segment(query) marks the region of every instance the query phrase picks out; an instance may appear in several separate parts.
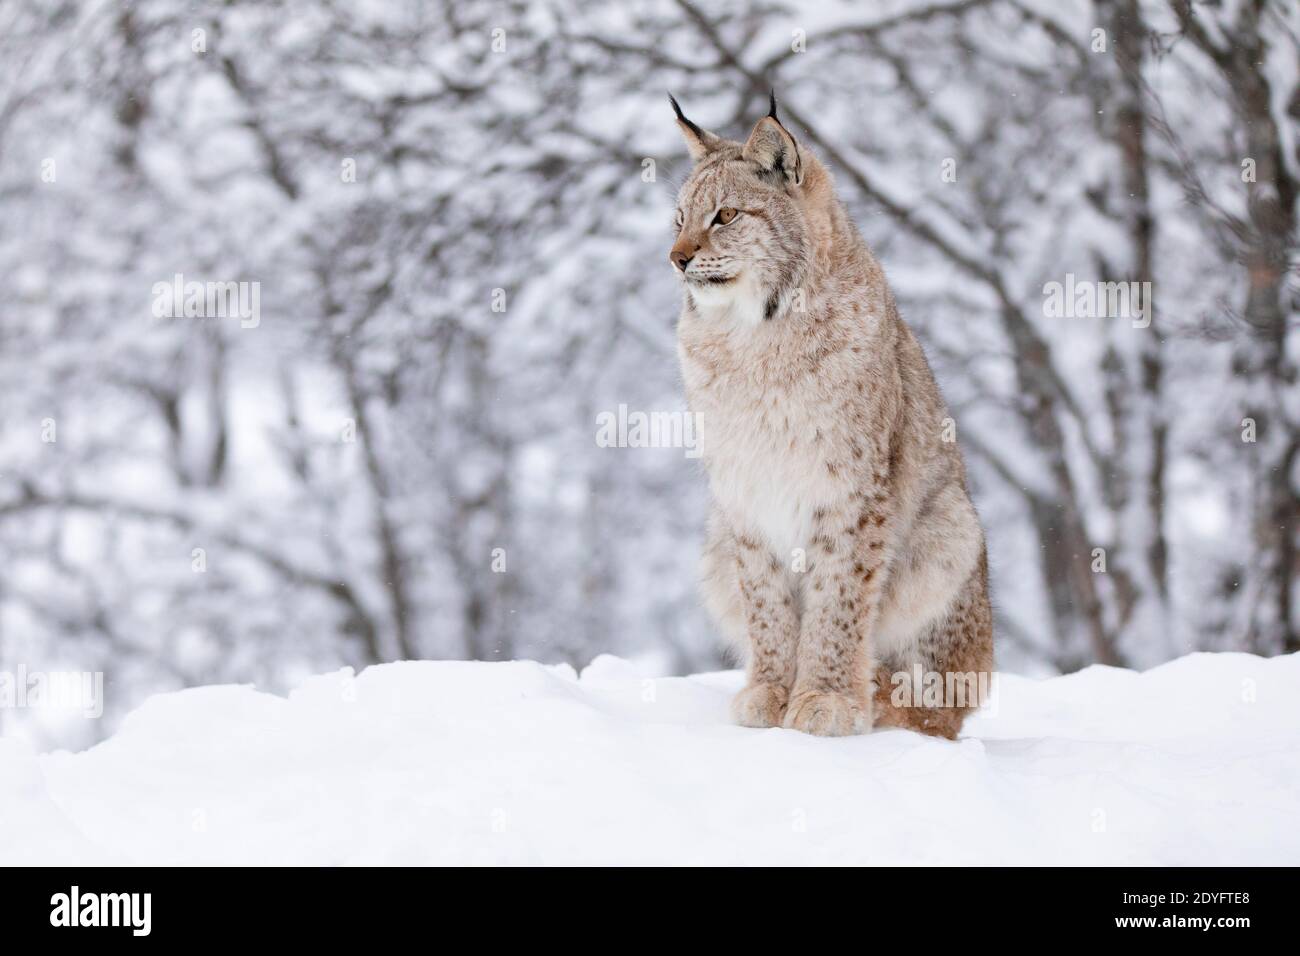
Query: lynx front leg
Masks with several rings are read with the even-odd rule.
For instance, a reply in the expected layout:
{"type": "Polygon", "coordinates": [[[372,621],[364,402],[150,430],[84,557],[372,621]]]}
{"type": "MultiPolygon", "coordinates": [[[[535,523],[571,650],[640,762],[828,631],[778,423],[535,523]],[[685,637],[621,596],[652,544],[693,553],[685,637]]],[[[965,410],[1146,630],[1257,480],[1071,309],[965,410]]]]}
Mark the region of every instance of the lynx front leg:
{"type": "Polygon", "coordinates": [[[739,534],[735,538],[735,552],[739,586],[749,644],[749,656],[746,685],[733,700],[732,713],[737,723],[749,727],[781,726],[795,673],[795,656],[799,633],[799,623],[782,564],[755,538],[739,534]]]}
{"type": "Polygon", "coordinates": [[[885,570],[887,513],[884,500],[867,494],[856,499],[852,505],[818,512],[812,559],[804,594],[804,610],[797,654],[797,674],[783,726],[816,735],[835,736],[864,733],[871,729],[870,632],[876,618],[885,570]]]}

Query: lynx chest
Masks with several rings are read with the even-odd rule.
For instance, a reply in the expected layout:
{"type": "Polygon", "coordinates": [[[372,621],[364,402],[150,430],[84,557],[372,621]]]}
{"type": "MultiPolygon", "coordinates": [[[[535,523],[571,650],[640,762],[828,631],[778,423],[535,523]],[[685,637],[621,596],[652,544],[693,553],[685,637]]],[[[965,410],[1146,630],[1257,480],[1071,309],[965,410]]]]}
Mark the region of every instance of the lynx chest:
{"type": "Polygon", "coordinates": [[[737,530],[760,536],[781,561],[789,561],[795,549],[807,549],[812,535],[814,511],[835,503],[849,492],[845,476],[835,463],[845,442],[837,420],[836,407],[809,387],[755,388],[717,380],[687,388],[693,411],[699,415],[700,445],[713,497],[737,530]]]}

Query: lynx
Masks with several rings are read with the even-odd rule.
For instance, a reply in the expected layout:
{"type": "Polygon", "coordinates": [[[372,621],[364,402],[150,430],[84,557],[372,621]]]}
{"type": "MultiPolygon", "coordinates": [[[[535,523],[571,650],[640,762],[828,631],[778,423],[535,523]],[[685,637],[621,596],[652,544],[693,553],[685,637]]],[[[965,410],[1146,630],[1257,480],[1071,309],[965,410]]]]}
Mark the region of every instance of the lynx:
{"type": "Polygon", "coordinates": [[[775,100],[744,143],[723,139],[688,120],[670,96],[694,166],[679,192],[670,260],[685,290],[677,344],[688,401],[700,424],[699,444],[713,503],[701,573],[704,602],[746,665],[746,684],[732,703],[733,719],[747,727],[782,726],[817,735],[849,735],[884,725],[955,738],[977,699],[922,696],[915,674],[989,678],[993,656],[986,547],[951,420],[922,349],[901,318],[882,270],[836,196],[829,171],[780,123],[775,100]]]}

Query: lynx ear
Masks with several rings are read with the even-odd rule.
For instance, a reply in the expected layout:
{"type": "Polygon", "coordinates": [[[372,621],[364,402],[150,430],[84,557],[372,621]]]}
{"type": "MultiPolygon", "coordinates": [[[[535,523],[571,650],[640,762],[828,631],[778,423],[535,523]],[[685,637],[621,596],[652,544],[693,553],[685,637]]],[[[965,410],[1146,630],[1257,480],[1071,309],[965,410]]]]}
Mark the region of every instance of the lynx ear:
{"type": "Polygon", "coordinates": [[[677,121],[687,145],[688,151],[692,159],[697,162],[715,149],[723,142],[721,138],[710,132],[704,130],[692,121],[685,117],[678,103],[670,92],[669,98],[675,113],[677,121]]]}
{"type": "Polygon", "coordinates": [[[802,185],[804,176],[803,167],[797,144],[793,136],[786,130],[777,117],[775,97],[773,93],[770,98],[770,113],[757,123],[743,147],[743,158],[756,164],[764,173],[772,175],[783,182],[802,185]]]}

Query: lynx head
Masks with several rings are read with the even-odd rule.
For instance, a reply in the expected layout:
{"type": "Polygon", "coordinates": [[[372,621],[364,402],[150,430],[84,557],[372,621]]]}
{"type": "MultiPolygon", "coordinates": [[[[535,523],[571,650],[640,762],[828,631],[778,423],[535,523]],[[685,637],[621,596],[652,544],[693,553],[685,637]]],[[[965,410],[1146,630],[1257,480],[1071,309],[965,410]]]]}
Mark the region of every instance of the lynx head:
{"type": "Polygon", "coordinates": [[[676,239],[668,258],[685,284],[689,304],[699,309],[731,313],[746,322],[761,322],[782,315],[787,299],[803,277],[812,256],[813,187],[826,178],[818,162],[803,150],[777,117],[775,97],[771,99],[769,114],[758,121],[745,143],[728,140],[704,130],[684,116],[675,99],[669,97],[695,166],[680,189],[675,215],[676,239]]]}

